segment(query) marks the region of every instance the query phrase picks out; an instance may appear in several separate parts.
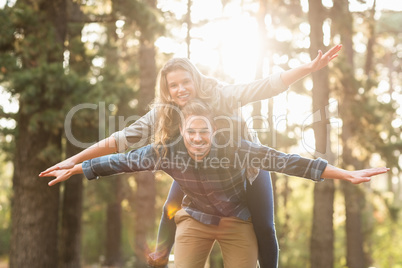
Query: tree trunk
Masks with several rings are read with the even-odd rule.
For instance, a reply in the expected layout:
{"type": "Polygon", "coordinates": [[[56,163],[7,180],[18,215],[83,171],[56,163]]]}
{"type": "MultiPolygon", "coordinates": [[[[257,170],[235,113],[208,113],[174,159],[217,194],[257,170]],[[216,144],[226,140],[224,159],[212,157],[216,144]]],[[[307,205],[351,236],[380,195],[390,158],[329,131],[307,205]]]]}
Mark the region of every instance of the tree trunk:
{"type": "MultiPolygon", "coordinates": [[[[343,165],[346,168],[361,168],[361,164],[352,154],[354,144],[353,140],[357,138],[357,132],[355,120],[351,113],[356,105],[354,101],[357,91],[354,78],[354,65],[353,58],[354,54],[353,47],[353,30],[350,25],[353,25],[353,19],[349,9],[349,4],[347,0],[343,0],[334,2],[334,22],[338,29],[346,56],[343,66],[341,82],[342,89],[342,96],[339,105],[340,116],[343,122],[341,139],[343,144],[343,155],[342,153],[343,165]]],[[[346,221],[347,265],[351,268],[360,268],[367,267],[366,262],[366,258],[363,247],[364,239],[362,231],[361,215],[360,211],[364,203],[364,196],[358,187],[349,183],[342,183],[342,187],[345,199],[346,221]]]]}
{"type": "Polygon", "coordinates": [[[190,59],[191,53],[191,34],[190,34],[192,27],[191,9],[192,5],[192,0],[187,0],[187,13],[186,17],[185,22],[187,25],[187,33],[186,37],[187,51],[187,58],[190,59]]]}
{"type": "MultiPolygon", "coordinates": [[[[333,267],[334,263],[334,242],[333,219],[334,208],[333,207],[335,187],[332,180],[328,180],[324,182],[315,184],[314,191],[313,219],[310,249],[311,251],[310,260],[312,268],[333,267]]],[[[325,157],[327,159],[331,157],[330,144],[330,127],[328,118],[325,113],[328,107],[329,98],[328,69],[325,68],[313,74],[313,88],[312,92],[313,104],[313,112],[320,115],[318,121],[314,120],[313,126],[317,156],[325,157]]],[[[310,57],[313,58],[317,55],[318,50],[324,48],[322,27],[325,17],[325,10],[320,0],[309,0],[309,11],[308,16],[311,27],[310,40],[311,44],[310,49],[310,57]]]]}
{"type": "MultiPolygon", "coordinates": [[[[81,266],[81,223],[82,213],[83,191],[83,175],[74,175],[64,183],[62,215],[62,220],[60,246],[60,257],[59,264],[60,268],[77,268],[81,266]]],[[[74,147],[71,143],[67,142],[66,155],[69,157],[79,152],[79,148],[74,147]]]]}
{"type": "Polygon", "coordinates": [[[27,267],[32,268],[57,267],[58,254],[57,249],[57,235],[59,200],[59,186],[48,187],[47,180],[37,178],[38,174],[47,168],[52,163],[44,162],[38,157],[44,148],[51,144],[61,150],[60,135],[55,135],[41,128],[35,133],[29,132],[28,127],[31,115],[20,114],[18,122],[19,135],[16,138],[16,154],[14,162],[13,190],[12,209],[11,215],[12,219],[12,233],[10,249],[10,268],[22,268],[27,267]]]}
{"type": "MultiPolygon", "coordinates": [[[[64,186],[62,210],[62,218],[60,238],[60,251],[59,268],[76,268],[81,267],[81,224],[83,209],[83,175],[74,175],[68,180],[64,182],[64,186]]],[[[95,136],[93,132],[97,132],[97,129],[87,128],[84,129],[73,121],[72,130],[74,137],[76,137],[80,140],[87,140],[89,136],[95,136]]],[[[83,149],[77,148],[68,141],[67,140],[66,151],[66,157],[69,157],[78,153],[83,149]]]]}
{"type": "Polygon", "coordinates": [[[62,216],[62,225],[60,245],[60,253],[59,268],[77,268],[81,267],[81,223],[82,213],[83,191],[83,179],[82,175],[73,175],[64,185],[63,205],[62,216]]]}
{"type": "Polygon", "coordinates": [[[106,242],[105,247],[106,251],[105,262],[104,264],[107,266],[120,266],[122,261],[121,256],[121,245],[122,223],[122,210],[121,206],[122,196],[122,181],[124,177],[118,175],[110,181],[111,195],[111,199],[108,203],[107,209],[106,230],[106,242]]]}
{"type": "MultiPolygon", "coordinates": [[[[68,180],[64,182],[64,189],[63,193],[61,227],[59,246],[59,268],[77,268],[81,267],[81,251],[83,200],[83,175],[74,175],[68,180]]],[[[79,23],[74,23],[73,26],[68,27],[68,47],[66,48],[70,53],[70,59],[67,67],[82,76],[86,75],[89,67],[83,59],[87,57],[84,52],[83,46],[72,45],[76,39],[81,40],[82,35],[81,31],[84,25],[82,22],[81,27],[77,27],[79,23]]],[[[79,141],[89,140],[89,138],[96,137],[98,130],[94,127],[83,128],[78,122],[81,118],[78,116],[73,119],[71,126],[74,137],[77,137],[79,141]]],[[[82,12],[78,3],[68,2],[68,19],[77,18],[84,18],[85,15],[82,12]]],[[[75,147],[67,138],[66,151],[66,158],[70,157],[80,152],[83,149],[75,147]]]]}
{"type": "MultiPolygon", "coordinates": [[[[156,191],[155,178],[153,172],[141,172],[134,175],[137,185],[136,198],[136,212],[135,249],[138,259],[136,266],[137,268],[147,267],[146,260],[146,254],[148,251],[147,238],[150,236],[154,236],[155,224],[155,205],[156,191]]],[[[157,75],[155,57],[155,49],[153,41],[141,37],[140,42],[139,64],[140,72],[140,86],[138,112],[139,114],[143,114],[147,112],[149,103],[155,98],[155,88],[157,75]]],[[[156,7],[156,0],[148,0],[147,3],[152,8],[156,7]]]]}
{"type": "MultiPolygon", "coordinates": [[[[58,267],[58,230],[59,186],[48,187],[47,180],[37,178],[38,174],[50,165],[59,161],[58,157],[51,157],[44,150],[50,148],[57,156],[61,151],[61,135],[59,130],[50,126],[44,126],[38,119],[44,109],[61,109],[62,103],[57,102],[51,103],[41,99],[41,93],[46,92],[48,83],[44,82],[43,88],[36,87],[34,94],[31,98],[20,98],[17,122],[16,148],[14,162],[13,188],[12,213],[12,233],[10,249],[10,268],[16,268],[31,267],[29,268],[58,267]],[[33,109],[31,105],[32,99],[42,100],[42,105],[33,109]]],[[[38,14],[38,21],[43,17],[45,21],[50,21],[52,26],[42,25],[44,31],[54,30],[54,43],[48,42],[49,47],[55,48],[50,51],[44,49],[38,52],[47,62],[38,61],[41,56],[32,54],[21,57],[23,62],[21,72],[28,72],[39,64],[45,65],[52,64],[62,66],[63,60],[63,46],[66,34],[66,0],[57,0],[53,1],[38,1],[34,3],[30,1],[20,1],[21,9],[30,10],[38,14]]],[[[18,25],[23,29],[27,29],[25,33],[25,39],[36,38],[39,43],[40,39],[36,36],[37,32],[33,31],[38,25],[18,25]]]]}

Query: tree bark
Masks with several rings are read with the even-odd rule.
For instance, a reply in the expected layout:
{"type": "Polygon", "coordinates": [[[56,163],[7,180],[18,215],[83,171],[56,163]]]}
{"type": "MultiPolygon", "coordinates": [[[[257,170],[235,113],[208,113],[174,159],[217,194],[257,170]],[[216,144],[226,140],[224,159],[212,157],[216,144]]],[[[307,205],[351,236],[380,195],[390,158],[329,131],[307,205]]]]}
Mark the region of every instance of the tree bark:
{"type": "Polygon", "coordinates": [[[11,216],[12,218],[12,232],[10,250],[10,268],[22,268],[27,267],[32,268],[57,267],[58,254],[57,249],[57,235],[59,200],[59,186],[49,187],[46,180],[38,179],[38,174],[43,170],[45,170],[50,163],[41,161],[38,157],[44,148],[51,144],[61,150],[60,135],[55,135],[47,131],[42,128],[34,134],[28,130],[28,126],[31,115],[20,115],[18,122],[19,134],[16,139],[16,153],[14,161],[13,189],[12,208],[11,216]]]}
{"type": "MultiPolygon", "coordinates": [[[[146,255],[148,251],[147,238],[150,236],[154,236],[155,224],[155,215],[156,191],[155,178],[153,172],[141,172],[134,175],[137,185],[136,198],[136,212],[135,249],[138,259],[136,266],[137,268],[147,267],[146,259],[146,255]]],[[[138,111],[140,115],[147,113],[149,103],[154,99],[157,74],[155,58],[155,48],[153,40],[141,37],[140,40],[139,66],[140,70],[140,86],[138,111]]],[[[156,8],[156,0],[148,0],[147,3],[150,8],[156,8]]]]}
{"type": "Polygon", "coordinates": [[[60,241],[60,253],[59,268],[77,268],[81,267],[81,225],[82,213],[83,191],[83,177],[80,175],[75,175],[65,182],[64,187],[61,234],[60,241]]]}
{"type": "MultiPolygon", "coordinates": [[[[17,118],[16,152],[14,160],[13,191],[12,210],[11,214],[12,220],[12,233],[10,249],[10,268],[16,268],[31,267],[29,268],[58,267],[58,232],[59,186],[49,187],[46,180],[38,179],[38,174],[49,166],[60,160],[56,157],[51,157],[44,150],[50,147],[52,152],[61,152],[61,135],[59,129],[46,126],[42,123],[38,123],[38,118],[45,109],[61,109],[63,103],[59,102],[52,103],[42,99],[41,93],[46,92],[47,83],[45,81],[43,87],[36,86],[34,94],[31,98],[19,98],[19,110],[17,118]],[[32,98],[42,102],[38,108],[32,109],[32,98]]],[[[48,44],[52,51],[43,50],[38,52],[47,62],[39,61],[40,56],[32,54],[21,56],[23,62],[21,72],[30,72],[30,68],[34,69],[39,64],[45,65],[52,64],[62,66],[63,60],[63,53],[62,49],[66,33],[66,0],[58,0],[54,1],[38,1],[34,3],[30,1],[21,1],[17,3],[22,5],[21,10],[29,10],[37,13],[40,23],[43,15],[43,22],[51,22],[50,26],[45,23],[43,31],[54,30],[54,43],[48,44]]],[[[40,42],[34,30],[39,25],[18,25],[24,29],[29,29],[24,32],[26,39],[35,38],[40,42]]]]}
{"type": "MultiPolygon", "coordinates": [[[[353,30],[351,26],[353,23],[353,17],[349,10],[349,4],[347,0],[342,0],[334,2],[334,22],[341,37],[341,41],[346,55],[346,59],[343,65],[341,82],[342,92],[341,100],[339,103],[340,116],[343,123],[341,136],[343,147],[342,159],[344,168],[349,168],[353,167],[357,169],[362,168],[361,164],[352,154],[355,143],[352,141],[358,137],[355,119],[350,113],[355,109],[356,104],[354,101],[357,91],[354,75],[354,63],[353,59],[354,55],[353,44],[353,30]]],[[[360,268],[367,267],[367,262],[363,247],[364,237],[362,232],[361,213],[361,209],[364,204],[364,196],[358,187],[349,183],[342,183],[342,187],[345,199],[346,223],[347,265],[351,268],[360,268]]]]}
{"type": "Polygon", "coordinates": [[[122,199],[122,181],[124,177],[118,175],[110,181],[111,193],[111,199],[108,203],[107,209],[106,230],[106,242],[105,247],[106,251],[105,262],[104,264],[107,266],[115,266],[119,267],[121,264],[121,250],[122,218],[122,209],[121,205],[122,199]]]}
{"type": "MultiPolygon", "coordinates": [[[[334,263],[334,254],[333,207],[335,187],[332,179],[324,182],[315,184],[314,191],[313,220],[310,249],[311,251],[310,260],[312,268],[333,267],[334,263]]],[[[313,106],[313,113],[319,113],[319,119],[314,121],[313,126],[317,156],[326,156],[327,160],[331,156],[330,143],[330,125],[326,113],[329,103],[329,92],[328,71],[327,67],[313,74],[313,88],[312,92],[313,106]]],[[[324,48],[322,27],[325,17],[325,10],[320,0],[309,0],[309,11],[308,15],[311,28],[310,39],[310,57],[313,58],[317,55],[318,50],[324,48]]]]}

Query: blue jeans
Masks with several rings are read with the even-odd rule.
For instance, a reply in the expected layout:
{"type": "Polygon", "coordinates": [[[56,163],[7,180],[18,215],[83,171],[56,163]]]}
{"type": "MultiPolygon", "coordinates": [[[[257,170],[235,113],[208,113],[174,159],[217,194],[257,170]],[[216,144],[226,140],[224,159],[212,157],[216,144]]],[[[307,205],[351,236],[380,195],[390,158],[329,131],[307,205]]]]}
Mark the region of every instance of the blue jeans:
{"type": "MultiPolygon", "coordinates": [[[[274,222],[274,209],[272,184],[269,172],[260,170],[259,174],[251,186],[247,180],[247,189],[246,193],[248,206],[252,216],[252,220],[257,239],[259,251],[259,263],[261,268],[276,268],[278,263],[278,245],[274,222]]],[[[174,243],[174,239],[176,230],[176,226],[173,217],[169,216],[169,211],[174,207],[180,209],[182,200],[184,195],[177,182],[173,182],[171,188],[164,206],[158,233],[157,250],[165,252],[168,256],[174,243]]]]}

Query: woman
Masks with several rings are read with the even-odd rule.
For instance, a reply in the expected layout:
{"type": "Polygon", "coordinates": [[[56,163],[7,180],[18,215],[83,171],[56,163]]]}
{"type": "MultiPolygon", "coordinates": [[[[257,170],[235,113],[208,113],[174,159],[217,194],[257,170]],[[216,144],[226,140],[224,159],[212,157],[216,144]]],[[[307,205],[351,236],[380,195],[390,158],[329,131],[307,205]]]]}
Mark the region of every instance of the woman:
{"type": "MultiPolygon", "coordinates": [[[[177,110],[184,106],[188,101],[194,98],[199,98],[213,106],[216,114],[231,115],[242,105],[272,97],[284,91],[292,84],[307,75],[324,67],[337,56],[342,45],[337,45],[324,54],[320,51],[315,59],[309,63],[260,80],[255,81],[248,84],[236,85],[225,85],[214,79],[202,75],[192,63],[186,59],[173,59],[167,62],[160,73],[159,87],[160,91],[158,105],[135,123],[77,154],[53,166],[40,174],[44,176],[54,170],[71,168],[76,164],[94,158],[116,152],[123,152],[129,147],[139,148],[147,143],[155,125],[155,143],[165,145],[167,137],[173,137],[179,130],[177,116],[177,110]]],[[[265,171],[248,170],[249,180],[254,182],[247,186],[248,205],[252,216],[254,227],[258,240],[260,267],[276,267],[278,258],[278,246],[275,233],[273,214],[273,194],[269,173],[265,171]]],[[[174,241],[175,225],[173,218],[175,211],[179,210],[183,194],[177,184],[173,183],[164,207],[158,237],[158,245],[155,253],[150,254],[150,265],[157,265],[166,263],[169,254],[174,241]]]]}

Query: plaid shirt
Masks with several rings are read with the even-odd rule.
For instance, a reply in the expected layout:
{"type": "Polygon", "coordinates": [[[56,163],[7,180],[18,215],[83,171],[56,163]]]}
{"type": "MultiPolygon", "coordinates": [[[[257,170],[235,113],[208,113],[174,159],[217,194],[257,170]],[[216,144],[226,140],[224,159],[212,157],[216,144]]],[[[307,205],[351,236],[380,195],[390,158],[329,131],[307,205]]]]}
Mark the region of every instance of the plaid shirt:
{"type": "Polygon", "coordinates": [[[93,179],[114,174],[148,170],[163,170],[178,182],[185,195],[182,206],[193,218],[205,224],[218,225],[222,217],[236,217],[243,220],[248,220],[250,216],[245,197],[245,182],[246,176],[245,168],[250,167],[287,174],[310,179],[314,181],[321,181],[321,175],[328,163],[320,158],[315,160],[307,159],[295,154],[285,154],[268,147],[260,145],[243,140],[235,146],[220,146],[217,142],[213,143],[210,153],[199,162],[195,162],[188,154],[183,141],[181,140],[168,148],[168,152],[164,158],[158,157],[153,146],[149,145],[125,154],[114,154],[97,158],[83,162],[82,167],[85,175],[89,180],[93,179]]]}

